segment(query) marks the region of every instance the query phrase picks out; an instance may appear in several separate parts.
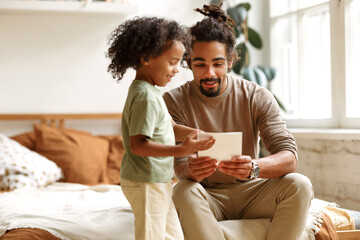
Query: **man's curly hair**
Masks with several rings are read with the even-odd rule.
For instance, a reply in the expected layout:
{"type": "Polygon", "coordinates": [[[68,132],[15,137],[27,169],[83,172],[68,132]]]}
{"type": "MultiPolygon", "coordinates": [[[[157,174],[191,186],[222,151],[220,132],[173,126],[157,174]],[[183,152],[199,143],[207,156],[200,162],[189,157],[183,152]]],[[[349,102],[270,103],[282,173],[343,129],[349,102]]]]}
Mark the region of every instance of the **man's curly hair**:
{"type": "Polygon", "coordinates": [[[138,69],[141,65],[141,57],[146,61],[152,56],[154,57],[159,56],[172,45],[173,41],[176,40],[182,43],[186,50],[190,45],[190,37],[186,28],[181,26],[176,21],[169,21],[162,18],[150,17],[135,17],[134,19],[126,21],[115,29],[108,38],[108,42],[110,46],[106,55],[112,60],[108,67],[108,72],[111,72],[114,79],[121,80],[128,68],[138,69]]]}
{"type": "Polygon", "coordinates": [[[204,41],[202,42],[207,42],[216,41],[225,44],[226,48],[227,60],[229,61],[238,59],[238,54],[235,48],[236,40],[234,30],[235,22],[221,8],[223,2],[219,0],[219,5],[212,4],[210,5],[203,5],[202,9],[197,8],[194,10],[206,16],[204,19],[198,22],[190,28],[190,33],[192,37],[191,46],[184,55],[184,58],[189,64],[191,60],[192,48],[194,43],[204,41]]]}

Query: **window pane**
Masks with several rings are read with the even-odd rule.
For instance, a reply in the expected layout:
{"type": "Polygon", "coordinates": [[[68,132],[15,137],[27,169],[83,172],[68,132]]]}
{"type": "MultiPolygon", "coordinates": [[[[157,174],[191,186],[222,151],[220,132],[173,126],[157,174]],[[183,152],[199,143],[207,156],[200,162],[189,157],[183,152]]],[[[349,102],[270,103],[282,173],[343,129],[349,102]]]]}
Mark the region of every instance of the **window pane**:
{"type": "Polygon", "coordinates": [[[301,37],[302,51],[300,67],[300,99],[299,106],[300,118],[331,118],[331,84],[330,65],[331,61],[330,56],[330,17],[329,10],[324,10],[305,14],[302,19],[301,24],[302,27],[300,35],[301,37]]]}
{"type": "Polygon", "coordinates": [[[350,8],[350,46],[349,50],[350,56],[350,75],[347,81],[346,86],[347,90],[346,95],[346,117],[355,118],[360,118],[360,106],[359,108],[360,96],[359,92],[360,88],[360,81],[359,76],[358,69],[360,65],[360,8],[360,0],[352,0],[350,8]]]}
{"type": "Polygon", "coordinates": [[[331,118],[331,75],[330,66],[331,62],[330,55],[330,16],[328,6],[325,6],[321,9],[310,10],[304,13],[296,15],[290,15],[278,18],[273,21],[271,32],[271,63],[277,70],[277,75],[275,79],[272,83],[272,91],[284,104],[287,109],[285,116],[286,118],[307,119],[326,119],[331,118]]]}
{"type": "Polygon", "coordinates": [[[281,15],[297,10],[297,0],[270,0],[270,16],[273,17],[281,15]]]}
{"type": "Polygon", "coordinates": [[[270,16],[273,17],[286,14],[292,12],[306,8],[315,6],[324,3],[329,2],[329,0],[270,0],[270,16]]]}
{"type": "Polygon", "coordinates": [[[317,5],[322,3],[329,2],[329,0],[298,0],[298,5],[299,9],[310,7],[317,5]]]}
{"type": "Polygon", "coordinates": [[[273,92],[287,108],[286,117],[294,117],[298,115],[297,111],[298,107],[298,61],[297,26],[297,19],[295,15],[291,17],[276,19],[272,27],[271,40],[271,65],[277,69],[276,77],[271,86],[273,92]]]}

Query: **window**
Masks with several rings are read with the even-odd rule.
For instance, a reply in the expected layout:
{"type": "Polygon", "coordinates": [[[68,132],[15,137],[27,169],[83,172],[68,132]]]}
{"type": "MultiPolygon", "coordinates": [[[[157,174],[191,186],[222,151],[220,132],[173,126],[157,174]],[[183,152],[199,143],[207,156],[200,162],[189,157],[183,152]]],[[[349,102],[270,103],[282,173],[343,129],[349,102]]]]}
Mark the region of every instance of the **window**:
{"type": "Polygon", "coordinates": [[[360,122],[360,91],[360,75],[355,73],[356,66],[360,66],[360,10],[360,0],[270,0],[270,16],[271,28],[270,32],[271,52],[271,65],[277,69],[277,75],[272,85],[272,90],[287,108],[284,117],[290,127],[318,127],[341,128],[360,128],[360,122]]]}

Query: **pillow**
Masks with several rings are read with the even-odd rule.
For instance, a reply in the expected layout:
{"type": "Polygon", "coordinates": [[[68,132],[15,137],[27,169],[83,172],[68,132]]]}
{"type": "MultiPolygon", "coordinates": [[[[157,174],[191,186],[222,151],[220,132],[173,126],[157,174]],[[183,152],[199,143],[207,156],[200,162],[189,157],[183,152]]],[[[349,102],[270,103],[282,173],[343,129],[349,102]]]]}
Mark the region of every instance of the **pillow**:
{"type": "Polygon", "coordinates": [[[35,151],[35,143],[36,145],[35,133],[33,132],[27,132],[25,133],[19,134],[11,137],[11,139],[12,139],[16,141],[27,148],[33,151],[35,151]]]}
{"type": "Polygon", "coordinates": [[[110,145],[108,160],[107,165],[107,170],[108,184],[120,184],[120,169],[123,156],[125,152],[123,145],[122,136],[120,135],[109,135],[105,136],[98,136],[105,139],[109,141],[110,145]]]}
{"type": "MultiPolygon", "coordinates": [[[[12,139],[16,141],[27,148],[33,151],[35,151],[36,140],[35,133],[33,130],[32,132],[28,132],[20,134],[10,137],[12,139]]],[[[72,129],[63,129],[60,131],[64,131],[80,133],[84,134],[91,135],[91,133],[83,131],[72,129]]]]}
{"type": "Polygon", "coordinates": [[[45,186],[60,179],[62,175],[61,169],[53,162],[21,145],[17,142],[1,134],[0,135],[0,190],[11,190],[26,187],[38,187],[45,186]]]}
{"type": "Polygon", "coordinates": [[[89,133],[79,132],[75,130],[60,130],[44,125],[34,125],[34,129],[36,140],[36,145],[35,150],[40,154],[55,162],[64,172],[65,182],[85,184],[90,184],[88,185],[103,183],[107,181],[106,170],[107,161],[109,149],[109,142],[104,139],[93,136],[89,133]]]}

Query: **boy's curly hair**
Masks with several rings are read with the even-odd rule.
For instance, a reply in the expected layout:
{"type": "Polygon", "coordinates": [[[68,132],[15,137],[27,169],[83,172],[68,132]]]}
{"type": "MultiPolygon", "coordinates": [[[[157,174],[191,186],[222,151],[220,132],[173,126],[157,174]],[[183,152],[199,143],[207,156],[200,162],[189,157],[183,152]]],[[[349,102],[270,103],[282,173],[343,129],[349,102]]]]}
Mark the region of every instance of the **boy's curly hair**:
{"type": "Polygon", "coordinates": [[[106,55],[112,60],[108,67],[108,72],[110,72],[115,80],[120,81],[128,68],[134,68],[135,70],[141,67],[141,57],[146,61],[152,56],[159,56],[172,45],[173,41],[176,40],[182,43],[186,50],[190,45],[190,37],[186,29],[174,21],[169,21],[162,18],[150,17],[135,17],[134,19],[126,21],[115,29],[108,38],[108,42],[110,46],[106,55]]]}
{"type": "Polygon", "coordinates": [[[191,48],[187,49],[184,55],[184,59],[190,64],[191,58],[192,48],[195,42],[200,42],[202,41],[207,42],[216,41],[225,44],[226,48],[227,60],[229,61],[238,59],[238,54],[235,48],[236,40],[234,29],[235,23],[225,12],[225,11],[221,9],[223,2],[219,0],[219,5],[203,5],[202,9],[197,8],[194,10],[206,16],[204,19],[198,22],[190,28],[190,33],[192,37],[191,48]]]}

